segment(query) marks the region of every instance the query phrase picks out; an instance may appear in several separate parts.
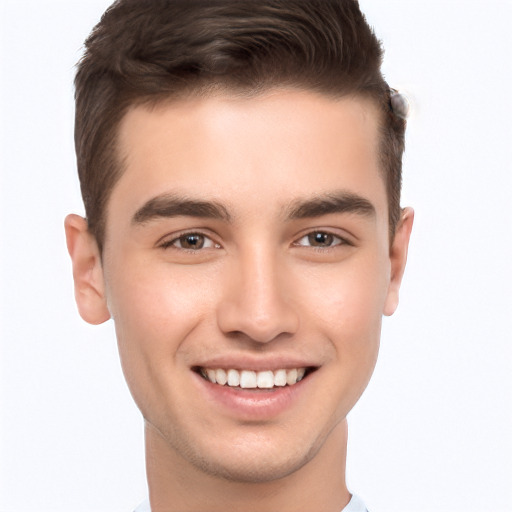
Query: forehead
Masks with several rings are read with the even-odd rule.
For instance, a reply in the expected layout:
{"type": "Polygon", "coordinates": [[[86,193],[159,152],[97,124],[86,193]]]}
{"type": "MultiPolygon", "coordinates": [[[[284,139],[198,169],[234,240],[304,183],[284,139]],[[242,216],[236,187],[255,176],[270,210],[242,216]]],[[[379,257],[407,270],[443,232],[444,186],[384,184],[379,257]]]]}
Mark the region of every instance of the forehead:
{"type": "Polygon", "coordinates": [[[258,198],[265,202],[266,209],[282,208],[299,198],[343,189],[371,199],[377,209],[386,210],[385,185],[379,166],[378,112],[371,102],[358,98],[336,99],[312,92],[293,90],[276,90],[248,98],[225,94],[184,99],[159,104],[153,107],[137,106],[128,111],[119,128],[119,150],[123,165],[123,174],[112,194],[109,210],[122,200],[136,209],[144,202],[163,193],[180,193],[218,201],[233,206],[256,206],[258,198]]]}

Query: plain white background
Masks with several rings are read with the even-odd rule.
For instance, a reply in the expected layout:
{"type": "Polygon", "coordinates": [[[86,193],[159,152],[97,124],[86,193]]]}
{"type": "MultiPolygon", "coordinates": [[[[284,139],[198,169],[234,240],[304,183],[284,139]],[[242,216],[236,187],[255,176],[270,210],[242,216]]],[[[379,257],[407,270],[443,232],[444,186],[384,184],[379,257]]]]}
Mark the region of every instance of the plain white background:
{"type": "MultiPolygon", "coordinates": [[[[408,93],[412,104],[405,158],[403,204],[414,206],[417,214],[399,312],[384,322],[380,360],[369,388],[350,416],[348,482],[351,489],[362,496],[372,512],[438,511],[469,512],[512,511],[512,296],[512,217],[510,206],[512,191],[511,69],[512,41],[512,1],[461,1],[361,0],[361,7],[387,48],[384,68],[389,84],[408,93]]],[[[80,320],[73,301],[71,270],[65,247],[63,219],[68,212],[83,213],[76,175],[73,145],[73,76],[83,40],[110,2],[106,0],[3,0],[0,4],[0,186],[1,368],[0,511],[11,512],[128,512],[146,495],[142,420],[129,395],[118,363],[112,322],[93,328],[80,320]]]]}

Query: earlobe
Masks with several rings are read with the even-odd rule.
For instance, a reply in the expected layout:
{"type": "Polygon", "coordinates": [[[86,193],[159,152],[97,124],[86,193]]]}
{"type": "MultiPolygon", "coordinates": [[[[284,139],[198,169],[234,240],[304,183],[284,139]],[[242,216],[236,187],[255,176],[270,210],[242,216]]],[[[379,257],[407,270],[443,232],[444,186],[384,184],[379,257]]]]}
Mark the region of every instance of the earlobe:
{"type": "Polygon", "coordinates": [[[67,247],[72,261],[75,297],[80,315],[87,323],[98,324],[105,322],[111,317],[107,305],[101,260],[96,241],[89,231],[86,219],[77,215],[71,214],[65,218],[65,227],[67,247]]]}
{"type": "Polygon", "coordinates": [[[397,227],[393,241],[390,248],[391,276],[383,313],[387,316],[393,315],[398,305],[399,299],[399,291],[406,264],[410,236],[413,224],[414,217],[414,213],[413,209],[408,207],[403,210],[400,222],[397,227]]]}

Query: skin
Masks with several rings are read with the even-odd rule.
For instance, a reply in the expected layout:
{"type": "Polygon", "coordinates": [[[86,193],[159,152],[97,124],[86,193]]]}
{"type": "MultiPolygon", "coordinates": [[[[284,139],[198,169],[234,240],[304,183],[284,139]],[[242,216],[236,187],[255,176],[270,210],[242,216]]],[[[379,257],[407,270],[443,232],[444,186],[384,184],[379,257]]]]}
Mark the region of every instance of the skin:
{"type": "Polygon", "coordinates": [[[102,258],[83,218],[71,214],[66,220],[68,248],[72,258],[77,302],[82,317],[92,324],[114,319],[122,364],[130,390],[145,419],[148,481],[152,511],[300,511],[339,512],[351,498],[345,484],[346,416],[367,386],[377,360],[382,316],[395,312],[413,219],[412,209],[405,209],[393,240],[389,241],[387,196],[378,158],[378,116],[371,103],[355,98],[332,99],[309,91],[273,90],[252,98],[239,98],[226,94],[170,102],[151,109],[141,106],[129,110],[120,127],[119,146],[126,168],[110,197],[107,210],[106,237],[102,258]],[[317,370],[301,382],[300,400],[262,419],[223,408],[203,394],[204,383],[193,369],[212,361],[280,362],[307,361],[317,370]],[[168,201],[170,195],[219,205],[224,218],[167,213],[134,220],[136,213],[155,197],[168,201]],[[362,197],[374,211],[320,212],[301,218],[290,214],[298,205],[337,194],[362,197]],[[184,233],[195,234],[201,248],[190,248],[184,233]]]}

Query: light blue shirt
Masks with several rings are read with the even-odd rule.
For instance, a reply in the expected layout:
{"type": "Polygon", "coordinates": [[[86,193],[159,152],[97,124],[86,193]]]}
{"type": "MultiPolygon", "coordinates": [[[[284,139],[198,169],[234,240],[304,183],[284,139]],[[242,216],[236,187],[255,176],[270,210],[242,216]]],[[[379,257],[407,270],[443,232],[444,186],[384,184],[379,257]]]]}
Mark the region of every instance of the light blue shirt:
{"type": "MultiPolygon", "coordinates": [[[[360,498],[353,494],[350,501],[347,505],[341,512],[368,512],[363,502],[360,498]]],[[[146,500],[136,508],[134,512],[151,512],[149,502],[150,501],[146,500]]]]}

